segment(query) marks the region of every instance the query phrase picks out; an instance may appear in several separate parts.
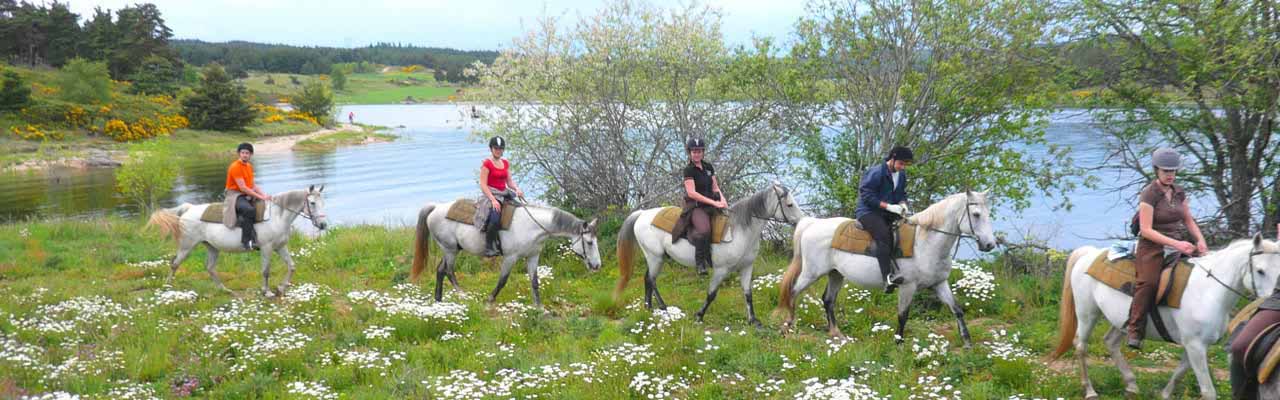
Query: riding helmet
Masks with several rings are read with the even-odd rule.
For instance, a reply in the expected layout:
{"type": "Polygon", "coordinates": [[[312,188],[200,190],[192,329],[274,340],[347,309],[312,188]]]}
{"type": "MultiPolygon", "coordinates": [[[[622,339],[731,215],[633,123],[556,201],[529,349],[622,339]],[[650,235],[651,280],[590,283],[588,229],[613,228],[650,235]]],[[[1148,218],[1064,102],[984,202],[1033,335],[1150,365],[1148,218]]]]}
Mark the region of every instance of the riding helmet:
{"type": "Polygon", "coordinates": [[[887,158],[889,160],[909,161],[913,161],[913,152],[908,148],[904,146],[896,146],[891,149],[887,158]]]}
{"type": "Polygon", "coordinates": [[[1170,148],[1165,147],[1155,150],[1152,156],[1152,163],[1155,167],[1166,170],[1178,170],[1181,166],[1181,157],[1176,151],[1170,148]]]}
{"type": "Polygon", "coordinates": [[[690,151],[694,149],[706,149],[706,144],[704,140],[700,138],[692,138],[687,141],[686,146],[686,151],[690,151]]]}
{"type": "Polygon", "coordinates": [[[499,136],[495,136],[489,139],[489,147],[492,148],[505,149],[506,141],[503,137],[499,136]]]}
{"type": "Polygon", "coordinates": [[[246,142],[238,145],[237,149],[237,153],[244,150],[248,150],[251,154],[254,153],[254,149],[252,145],[252,144],[246,142]]]}

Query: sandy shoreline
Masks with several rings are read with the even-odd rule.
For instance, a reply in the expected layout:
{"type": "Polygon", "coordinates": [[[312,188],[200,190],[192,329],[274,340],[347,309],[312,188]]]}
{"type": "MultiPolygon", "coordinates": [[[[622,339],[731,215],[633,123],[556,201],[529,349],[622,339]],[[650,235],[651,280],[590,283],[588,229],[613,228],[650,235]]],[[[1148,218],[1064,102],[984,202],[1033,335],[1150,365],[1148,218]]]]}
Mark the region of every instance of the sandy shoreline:
{"type": "MultiPolygon", "coordinates": [[[[89,148],[81,155],[50,160],[29,160],[0,169],[3,172],[20,172],[59,167],[82,169],[95,168],[112,168],[120,166],[128,154],[121,150],[106,150],[95,148],[89,148]]],[[[302,134],[267,138],[253,143],[257,154],[267,154],[287,152],[292,151],[293,146],[297,143],[304,140],[343,131],[363,131],[362,127],[349,124],[342,124],[335,128],[328,128],[302,134]]]]}

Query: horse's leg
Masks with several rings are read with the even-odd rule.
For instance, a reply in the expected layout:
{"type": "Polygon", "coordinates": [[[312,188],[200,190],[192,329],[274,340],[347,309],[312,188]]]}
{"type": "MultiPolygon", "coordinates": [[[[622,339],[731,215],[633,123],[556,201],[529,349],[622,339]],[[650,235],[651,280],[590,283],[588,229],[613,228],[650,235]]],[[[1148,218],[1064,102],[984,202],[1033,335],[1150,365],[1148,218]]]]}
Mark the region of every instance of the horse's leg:
{"type": "Polygon", "coordinates": [[[1212,382],[1212,378],[1207,359],[1207,351],[1205,343],[1193,340],[1184,343],[1184,347],[1188,360],[1195,375],[1199,386],[1202,399],[1208,400],[1212,400],[1216,399],[1216,390],[1212,382]]]}
{"type": "Polygon", "coordinates": [[[206,269],[210,276],[212,281],[222,290],[225,292],[231,293],[232,291],[225,286],[217,275],[216,270],[216,265],[220,252],[220,251],[211,244],[206,246],[207,250],[206,265],[206,269]]]}
{"type": "Polygon", "coordinates": [[[259,252],[261,257],[262,271],[262,294],[266,297],[273,297],[275,294],[269,289],[270,263],[271,254],[274,250],[268,245],[262,247],[259,252]]]}
{"type": "Polygon", "coordinates": [[[696,322],[703,323],[703,317],[710,305],[714,300],[718,292],[718,289],[720,285],[730,272],[724,265],[715,267],[711,278],[710,283],[704,303],[700,310],[696,314],[696,322]]]}
{"type": "MultiPolygon", "coordinates": [[[[785,334],[794,326],[796,318],[795,308],[797,307],[795,304],[800,302],[799,295],[802,291],[806,289],[816,281],[819,275],[811,275],[802,270],[797,278],[796,282],[791,289],[792,295],[792,306],[788,308],[788,313],[786,319],[783,323],[783,333],[785,334]]],[[[812,264],[805,263],[803,265],[807,266],[812,264]]]]}
{"type": "MultiPolygon", "coordinates": [[[[665,303],[661,297],[656,284],[656,279],[661,272],[663,261],[663,257],[654,257],[650,258],[646,253],[646,260],[648,263],[648,270],[645,277],[647,285],[657,303],[657,309],[664,310],[667,308],[665,303]]],[[[654,308],[650,303],[650,309],[654,308]]]]}
{"type": "Polygon", "coordinates": [[[1169,381],[1165,388],[1161,392],[1161,398],[1166,400],[1171,399],[1178,382],[1189,369],[1190,365],[1185,351],[1180,360],[1179,364],[1172,373],[1169,381]]]}
{"type": "Polygon", "coordinates": [[[895,344],[900,344],[904,342],[905,338],[905,327],[909,314],[910,306],[912,302],[914,293],[917,289],[917,285],[913,282],[909,282],[900,287],[899,291],[898,312],[898,321],[895,339],[895,344]]]}
{"type": "Polygon", "coordinates": [[[754,261],[754,259],[739,271],[740,276],[740,280],[749,317],[749,323],[758,329],[763,328],[762,324],[756,316],[754,309],[752,293],[753,265],[754,261]]]}
{"type": "Polygon", "coordinates": [[[293,261],[286,245],[276,249],[276,252],[286,264],[287,268],[287,272],[283,281],[278,287],[281,296],[285,295],[287,291],[291,286],[291,280],[295,272],[295,263],[293,261]]]}
{"type": "Polygon", "coordinates": [[[505,285],[509,277],[512,268],[516,260],[516,257],[512,256],[502,258],[501,270],[499,279],[488,300],[488,304],[493,304],[495,301],[498,294],[505,285]]]}
{"type": "Polygon", "coordinates": [[[1135,375],[1126,359],[1121,348],[1125,335],[1123,331],[1112,326],[1108,331],[1104,337],[1104,342],[1110,353],[1114,362],[1121,374],[1126,387],[1126,397],[1137,399],[1140,394],[1135,375]]]}
{"type": "Polygon", "coordinates": [[[527,271],[530,280],[534,305],[545,314],[546,311],[540,299],[540,293],[539,282],[537,272],[538,264],[540,255],[537,252],[527,258],[527,271]]]}
{"type": "MultiPolygon", "coordinates": [[[[434,299],[438,302],[442,300],[442,295],[444,278],[451,273],[452,266],[456,258],[457,253],[444,250],[443,255],[436,269],[436,282],[434,290],[434,299]]],[[[459,289],[456,284],[455,284],[455,290],[459,289]]],[[[441,245],[442,250],[446,248],[441,245]]],[[[450,281],[454,281],[451,277],[450,281]]]]}
{"type": "Polygon", "coordinates": [[[834,316],[835,302],[839,292],[843,284],[843,275],[837,271],[833,270],[828,273],[828,282],[823,294],[822,300],[828,325],[828,334],[833,337],[839,338],[843,338],[844,335],[839,328],[834,316]]]}
{"type": "Polygon", "coordinates": [[[958,305],[952,293],[948,281],[944,281],[933,287],[939,299],[950,308],[957,320],[958,328],[965,343],[965,348],[969,348],[972,346],[970,333],[964,318],[964,312],[958,305]]]}
{"type": "Polygon", "coordinates": [[[165,286],[170,286],[175,276],[178,269],[183,261],[188,258],[194,246],[184,246],[180,242],[176,256],[171,262],[171,271],[165,282],[165,286]]]}

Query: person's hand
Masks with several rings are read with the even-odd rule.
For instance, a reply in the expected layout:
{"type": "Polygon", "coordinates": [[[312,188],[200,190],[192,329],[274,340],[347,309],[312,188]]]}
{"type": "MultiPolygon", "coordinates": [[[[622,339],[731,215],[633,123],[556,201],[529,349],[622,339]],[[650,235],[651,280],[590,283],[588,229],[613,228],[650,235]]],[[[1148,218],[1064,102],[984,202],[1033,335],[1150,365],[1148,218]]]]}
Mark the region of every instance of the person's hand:
{"type": "Polygon", "coordinates": [[[1173,246],[1176,250],[1184,254],[1189,255],[1194,254],[1195,250],[1195,246],[1188,242],[1184,241],[1177,241],[1173,246]]]}
{"type": "Polygon", "coordinates": [[[515,193],[518,198],[523,198],[524,196],[524,195],[523,191],[517,188],[516,190],[515,188],[515,193]]]}
{"type": "Polygon", "coordinates": [[[499,201],[495,199],[491,199],[492,208],[496,210],[501,209],[501,205],[499,201]]]}
{"type": "Polygon", "coordinates": [[[262,200],[267,201],[271,201],[272,197],[270,195],[266,194],[265,193],[262,197],[262,200]]]}
{"type": "Polygon", "coordinates": [[[885,207],[885,210],[900,216],[905,213],[905,207],[901,205],[897,204],[890,204],[885,207]]]}
{"type": "Polygon", "coordinates": [[[1201,240],[1196,243],[1196,249],[1197,253],[1202,255],[1207,253],[1208,251],[1207,244],[1202,240],[1201,240]]]}
{"type": "Polygon", "coordinates": [[[727,208],[728,206],[728,202],[722,199],[717,202],[717,207],[723,209],[727,208]]]}

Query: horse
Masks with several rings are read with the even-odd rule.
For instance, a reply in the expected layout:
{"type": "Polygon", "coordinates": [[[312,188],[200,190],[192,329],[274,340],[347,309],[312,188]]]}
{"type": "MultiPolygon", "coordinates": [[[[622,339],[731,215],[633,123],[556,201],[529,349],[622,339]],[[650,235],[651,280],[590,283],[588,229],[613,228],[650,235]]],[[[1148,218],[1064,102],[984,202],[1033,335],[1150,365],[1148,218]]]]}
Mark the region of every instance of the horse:
{"type": "MultiPolygon", "coordinates": [[[[499,232],[503,253],[500,278],[487,301],[492,304],[507,281],[515,262],[522,258],[527,259],[527,268],[532,288],[533,302],[538,309],[545,311],[540,298],[537,268],[544,241],[552,236],[570,238],[572,251],[585,262],[591,272],[599,271],[601,264],[597,240],[597,220],[584,221],[569,213],[556,208],[528,205],[521,205],[513,214],[510,229],[499,232]]],[[[430,253],[430,237],[434,235],[434,239],[444,253],[437,267],[434,300],[442,300],[443,281],[446,276],[455,290],[460,290],[454,270],[455,261],[459,251],[481,255],[485,246],[485,235],[473,224],[454,221],[447,218],[448,211],[454,202],[439,204],[428,204],[420,210],[417,221],[414,257],[410,277],[413,282],[418,282],[430,253]]]]}
{"type": "MultiPolygon", "coordinates": [[[[775,182],[747,198],[737,201],[728,208],[729,225],[736,239],[725,243],[712,244],[712,259],[714,267],[705,301],[695,317],[701,323],[708,308],[715,298],[721,283],[732,272],[738,271],[751,324],[759,328],[761,324],[754,312],[751,289],[753,264],[757,255],[765,222],[772,221],[794,224],[807,216],[798,206],[788,189],[779,183],[775,182]]],[[[662,268],[664,256],[669,256],[678,263],[687,266],[694,266],[694,247],[687,239],[672,244],[671,234],[653,226],[652,222],[662,207],[634,211],[625,220],[618,236],[617,252],[620,274],[613,298],[618,299],[626,288],[631,277],[631,262],[637,243],[643,252],[649,268],[645,276],[645,306],[652,310],[655,297],[660,310],[667,309],[656,285],[656,280],[662,268]]]]}
{"type": "MultiPolygon", "coordinates": [[[[231,292],[216,275],[215,267],[220,252],[225,251],[235,253],[251,251],[244,249],[241,240],[241,228],[228,228],[221,222],[204,222],[199,219],[209,204],[195,205],[185,203],[176,207],[158,210],[151,214],[148,225],[157,226],[164,232],[170,235],[178,245],[177,253],[170,265],[171,270],[165,283],[170,286],[181,263],[188,257],[195,246],[204,243],[207,249],[206,268],[213,282],[223,291],[231,292]]],[[[262,294],[267,297],[272,297],[268,282],[270,274],[270,259],[273,252],[279,255],[289,268],[284,280],[278,287],[279,295],[283,296],[291,285],[291,281],[296,267],[287,248],[293,222],[299,216],[309,219],[317,229],[323,230],[328,226],[324,212],[323,185],[317,188],[313,185],[306,190],[292,190],[273,196],[271,201],[273,205],[268,210],[270,216],[266,221],[255,224],[262,265],[262,294]]]]}
{"type": "MultiPolygon", "coordinates": [[[[1161,396],[1165,399],[1171,398],[1177,382],[1189,367],[1195,372],[1202,399],[1216,399],[1207,357],[1207,349],[1223,335],[1232,309],[1238,298],[1271,293],[1280,274],[1280,245],[1256,235],[1252,239],[1235,241],[1223,249],[1189,260],[1194,267],[1185,289],[1186,293],[1195,293],[1194,300],[1184,300],[1179,309],[1157,307],[1171,338],[1185,349],[1183,356],[1161,396]]],[[[1123,329],[1129,314],[1131,297],[1096,280],[1086,274],[1089,265],[1106,250],[1084,245],[1073,251],[1068,258],[1061,298],[1059,318],[1059,342],[1048,358],[1057,359],[1074,346],[1080,365],[1080,375],[1087,399],[1098,399],[1087,372],[1087,352],[1088,340],[1097,320],[1103,316],[1112,326],[1105,336],[1104,341],[1125,382],[1127,395],[1139,396],[1135,377],[1120,348],[1125,337],[1123,329]]],[[[1155,330],[1154,322],[1147,322],[1147,331],[1155,330]]]]}
{"type": "MultiPolygon", "coordinates": [[[[914,257],[896,259],[900,274],[904,279],[898,290],[898,320],[895,341],[902,344],[905,327],[914,293],[920,288],[933,288],[940,300],[950,308],[957,320],[960,333],[967,346],[971,346],[971,338],[964,317],[964,313],[955,300],[948,282],[952,261],[950,252],[962,236],[976,237],[980,251],[989,251],[996,246],[986,192],[966,192],[951,195],[906,219],[906,223],[918,225],[915,236],[914,257]]],[[[788,332],[795,322],[795,297],[813,283],[825,275],[828,279],[827,286],[822,297],[828,326],[828,333],[834,337],[844,337],[834,318],[835,301],[845,279],[865,288],[882,288],[884,283],[876,257],[832,249],[831,243],[838,227],[850,218],[826,218],[803,220],[795,230],[793,256],[780,285],[780,298],[777,313],[785,313],[783,333],[788,332]]]]}

